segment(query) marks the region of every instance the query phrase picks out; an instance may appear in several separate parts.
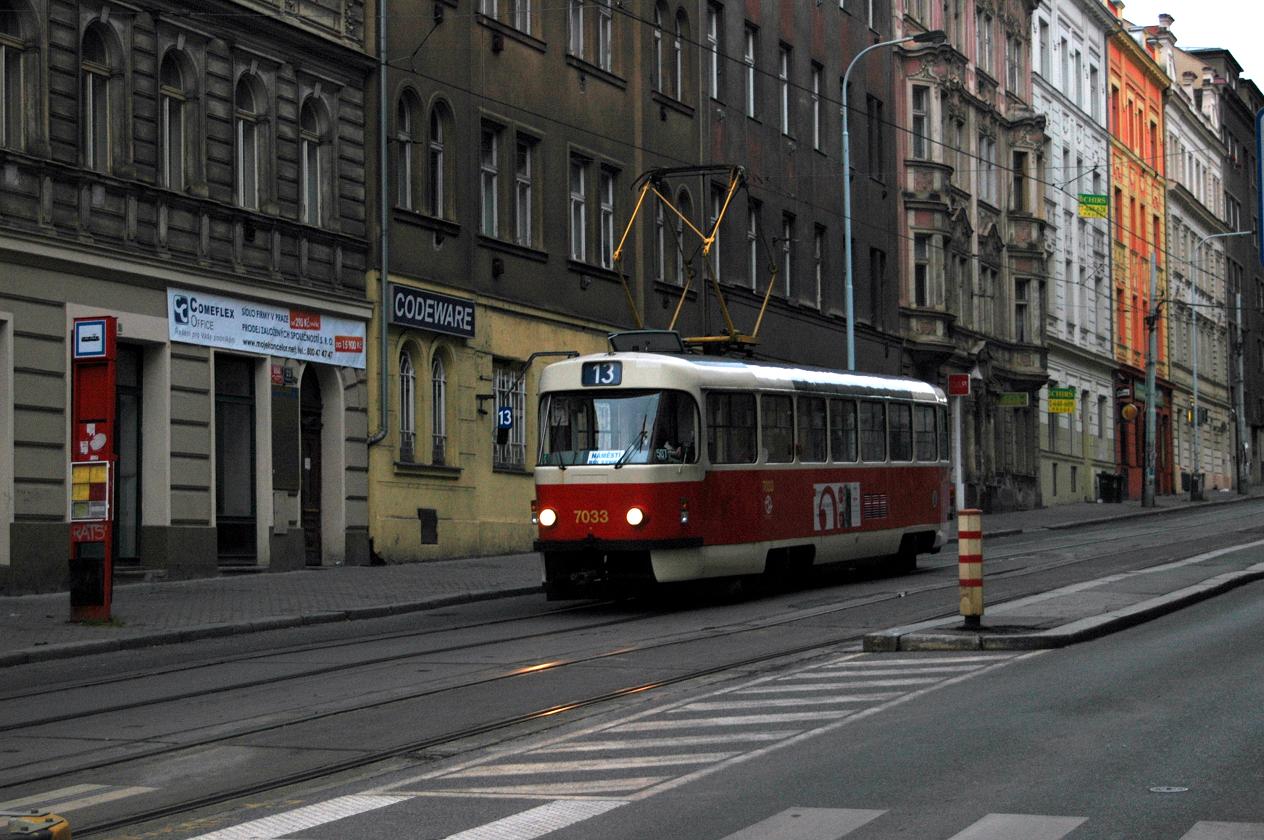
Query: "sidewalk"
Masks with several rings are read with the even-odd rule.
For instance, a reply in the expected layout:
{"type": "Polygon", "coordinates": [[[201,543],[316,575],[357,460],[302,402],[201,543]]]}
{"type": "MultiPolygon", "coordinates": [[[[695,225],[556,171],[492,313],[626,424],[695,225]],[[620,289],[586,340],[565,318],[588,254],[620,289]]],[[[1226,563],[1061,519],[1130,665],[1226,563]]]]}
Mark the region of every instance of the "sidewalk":
{"type": "MultiPolygon", "coordinates": [[[[115,585],[110,625],[70,624],[68,593],[0,597],[0,667],[107,651],[312,624],[377,617],[484,599],[542,591],[539,555],[524,554],[371,567],[331,567],[272,574],[260,573],[184,581],[115,585]]],[[[1106,632],[1101,623],[1104,602],[1113,612],[1124,606],[1133,607],[1160,594],[1169,595],[1224,574],[1238,575],[1218,586],[1236,585],[1264,574],[1264,550],[1253,568],[1226,568],[1226,559],[1213,559],[1151,574],[1140,588],[1134,578],[1103,583],[1096,597],[1050,597],[1038,605],[989,607],[986,620],[1010,624],[1010,632],[985,633],[993,644],[1028,645],[1050,646],[1077,640],[1089,631],[1106,632]],[[1089,628],[1074,624],[1081,621],[1098,622],[1089,628]],[[1026,632],[1013,632],[1013,625],[1023,625],[1026,632]],[[1130,594],[1142,589],[1146,598],[1130,594]]],[[[1158,515],[1192,507],[1186,497],[1159,497],[1155,508],[1142,509],[1137,501],[1118,504],[1083,503],[1030,511],[985,515],[984,532],[990,538],[1040,529],[1072,528],[1100,521],[1158,515]]],[[[918,645],[984,647],[980,634],[961,634],[939,625],[891,630],[873,642],[874,649],[907,650],[918,645]]],[[[1201,506],[1251,501],[1235,494],[1212,492],[1201,506]]]]}

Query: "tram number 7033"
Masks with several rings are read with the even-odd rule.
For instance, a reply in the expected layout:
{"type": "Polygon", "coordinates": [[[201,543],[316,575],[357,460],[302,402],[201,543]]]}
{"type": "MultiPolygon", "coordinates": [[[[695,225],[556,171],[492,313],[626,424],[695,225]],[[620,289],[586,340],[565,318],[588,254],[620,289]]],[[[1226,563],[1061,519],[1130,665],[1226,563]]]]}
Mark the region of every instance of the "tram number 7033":
{"type": "Polygon", "coordinates": [[[575,522],[578,524],[604,524],[609,522],[609,514],[607,510],[575,510],[575,522]]]}

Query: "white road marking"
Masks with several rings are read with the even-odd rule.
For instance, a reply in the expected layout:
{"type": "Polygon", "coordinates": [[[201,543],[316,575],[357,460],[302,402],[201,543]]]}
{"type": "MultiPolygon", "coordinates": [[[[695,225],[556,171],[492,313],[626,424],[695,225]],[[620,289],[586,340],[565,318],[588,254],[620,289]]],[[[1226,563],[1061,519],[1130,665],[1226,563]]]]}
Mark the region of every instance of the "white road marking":
{"type": "Polygon", "coordinates": [[[632,722],[615,726],[609,731],[618,732],[655,731],[665,729],[677,729],[695,727],[756,725],[836,719],[854,713],[854,710],[840,711],[801,712],[773,714],[663,720],[649,720],[632,722]]]}
{"type": "Polygon", "coordinates": [[[412,798],[406,795],[348,795],[198,836],[189,840],[274,840],[332,822],[391,805],[412,798]]]}
{"type": "Polygon", "coordinates": [[[502,797],[514,797],[529,796],[557,798],[607,794],[615,794],[641,790],[662,782],[669,777],[659,776],[655,777],[634,777],[576,782],[564,782],[548,784],[532,784],[471,787],[439,792],[446,795],[457,793],[462,795],[475,794],[490,794],[502,797]]]}
{"type": "Polygon", "coordinates": [[[693,703],[681,708],[676,712],[713,711],[817,706],[823,705],[865,702],[880,702],[899,696],[899,691],[880,694],[840,695],[817,697],[767,698],[748,700],[739,700],[693,703]]]}
{"type": "Polygon", "coordinates": [[[1264,823],[1240,823],[1199,821],[1179,840],[1264,840],[1264,823]]]}
{"type": "MultiPolygon", "coordinates": [[[[858,659],[859,654],[828,661],[817,667],[826,668],[838,667],[883,668],[898,665],[938,667],[943,666],[945,660],[941,658],[922,657],[916,658],[890,658],[880,657],[869,659],[858,659]]],[[[991,655],[963,656],[952,656],[948,661],[955,664],[962,663],[992,663],[1012,658],[1014,654],[993,654],[991,655]]]]}
{"type": "Polygon", "coordinates": [[[81,809],[120,799],[154,791],[156,788],[136,786],[130,787],[108,789],[97,794],[67,801],[60,802],[50,809],[59,814],[81,809]]]}
{"type": "MultiPolygon", "coordinates": [[[[841,684],[834,682],[825,683],[802,683],[790,684],[772,683],[751,687],[732,693],[740,695],[804,692],[839,691],[841,684]]],[[[899,692],[882,692],[864,696],[868,696],[878,699],[886,699],[892,696],[896,696],[899,692]]]]}
{"type": "Polygon", "coordinates": [[[733,752],[638,756],[615,759],[582,760],[559,762],[536,762],[481,765],[460,770],[442,778],[468,778],[555,773],[582,772],[711,763],[721,761],[733,756],[733,752]]]}
{"type": "Polygon", "coordinates": [[[955,835],[949,840],[1013,840],[1018,837],[1024,840],[1059,840],[1085,822],[1087,818],[1034,815],[1012,814],[989,814],[982,819],[955,835]]]}
{"type": "MultiPolygon", "coordinates": [[[[930,684],[943,681],[950,677],[941,676],[937,677],[911,678],[878,680],[857,679],[832,681],[836,688],[866,688],[901,687],[930,684]]],[[[818,680],[829,675],[817,672],[815,673],[795,676],[784,678],[788,682],[806,679],[818,680]]]]}
{"type": "Polygon", "coordinates": [[[109,786],[96,784],[80,784],[0,803],[0,811],[10,811],[21,810],[33,807],[50,808],[56,803],[75,797],[87,792],[103,790],[109,786]]]}
{"type": "Polygon", "coordinates": [[[622,801],[560,801],[550,803],[450,836],[444,840],[531,840],[602,814],[626,804],[622,801]]]}
{"type": "Polygon", "coordinates": [[[722,743],[728,745],[743,741],[756,742],[776,741],[796,734],[798,729],[766,732],[732,733],[728,732],[705,735],[652,738],[632,738],[620,740],[592,740],[573,743],[563,743],[532,751],[529,755],[546,755],[555,753],[608,751],[612,750],[694,746],[722,743]]]}
{"type": "Polygon", "coordinates": [[[883,815],[886,811],[872,810],[818,808],[792,808],[781,812],[761,822],[728,836],[723,840],[836,840],[883,815]]]}

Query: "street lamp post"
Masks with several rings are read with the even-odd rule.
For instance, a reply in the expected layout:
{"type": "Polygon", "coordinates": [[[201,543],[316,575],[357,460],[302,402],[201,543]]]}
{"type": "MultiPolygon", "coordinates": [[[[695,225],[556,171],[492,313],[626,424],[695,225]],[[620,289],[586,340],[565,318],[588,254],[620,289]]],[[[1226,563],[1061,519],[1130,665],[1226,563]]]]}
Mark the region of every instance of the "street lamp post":
{"type": "Polygon", "coordinates": [[[876,49],[911,42],[937,44],[942,43],[948,38],[941,29],[877,43],[863,49],[854,56],[845,71],[842,86],[842,134],[844,181],[845,303],[847,349],[847,370],[852,371],[856,370],[855,359],[854,310],[851,219],[851,195],[848,90],[848,79],[853,68],[864,55],[876,49]]]}
{"type": "Polygon", "coordinates": [[[1254,231],[1247,230],[1207,235],[1201,238],[1195,246],[1195,273],[1190,285],[1189,300],[1190,310],[1192,394],[1193,409],[1192,416],[1193,441],[1190,486],[1190,501],[1197,501],[1203,499],[1203,488],[1201,484],[1201,431],[1199,419],[1198,327],[1197,322],[1196,297],[1197,276],[1200,272],[1206,280],[1207,271],[1206,256],[1202,252],[1203,246],[1212,239],[1247,235],[1251,235],[1254,231]]]}

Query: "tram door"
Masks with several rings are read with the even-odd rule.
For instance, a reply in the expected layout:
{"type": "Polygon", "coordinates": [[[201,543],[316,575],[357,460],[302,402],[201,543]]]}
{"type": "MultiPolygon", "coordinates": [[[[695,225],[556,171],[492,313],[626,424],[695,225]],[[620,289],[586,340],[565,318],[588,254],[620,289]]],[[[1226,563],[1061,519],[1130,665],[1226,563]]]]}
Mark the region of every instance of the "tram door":
{"type": "Polygon", "coordinates": [[[303,530],[306,566],[321,566],[321,485],[322,402],[319,385],[314,367],[309,364],[305,369],[300,385],[300,451],[302,474],[301,497],[301,522],[303,530]]]}

